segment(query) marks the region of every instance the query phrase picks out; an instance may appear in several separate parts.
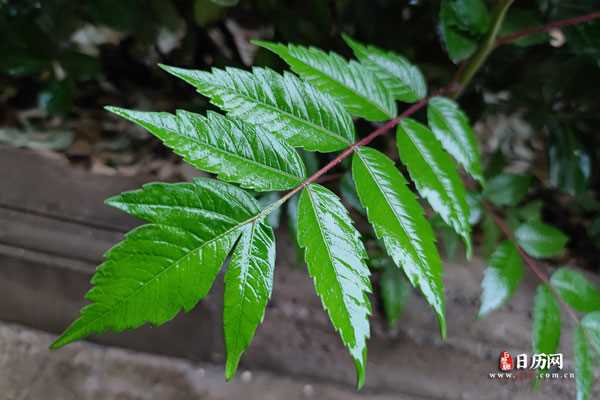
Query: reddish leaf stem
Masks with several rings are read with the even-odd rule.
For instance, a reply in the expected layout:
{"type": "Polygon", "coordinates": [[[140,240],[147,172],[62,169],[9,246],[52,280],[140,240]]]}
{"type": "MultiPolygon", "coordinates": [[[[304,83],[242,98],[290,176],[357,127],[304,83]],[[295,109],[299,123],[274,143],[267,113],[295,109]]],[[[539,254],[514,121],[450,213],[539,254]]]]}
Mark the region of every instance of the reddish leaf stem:
{"type": "Polygon", "coordinates": [[[526,253],[516,241],[513,233],[505,220],[501,218],[490,203],[486,201],[483,201],[483,205],[489,215],[493,217],[494,221],[498,227],[509,240],[513,242],[525,263],[535,274],[540,280],[548,286],[558,300],[563,304],[569,315],[578,325],[579,319],[574,311],[562,298],[555,288],[550,284],[550,280],[548,276],[540,267],[534,259],[526,253]]]}
{"type": "Polygon", "coordinates": [[[511,43],[523,37],[538,33],[547,32],[557,28],[575,25],[591,21],[600,18],[600,12],[596,12],[590,14],[552,22],[542,26],[538,26],[530,28],[497,38],[496,46],[498,46],[511,43]]]}

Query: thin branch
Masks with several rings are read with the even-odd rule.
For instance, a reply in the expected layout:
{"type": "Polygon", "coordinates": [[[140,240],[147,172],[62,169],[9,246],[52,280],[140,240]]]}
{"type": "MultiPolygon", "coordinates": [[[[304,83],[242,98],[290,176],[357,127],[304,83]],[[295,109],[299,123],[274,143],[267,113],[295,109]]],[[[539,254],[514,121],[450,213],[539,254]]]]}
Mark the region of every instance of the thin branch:
{"type": "Polygon", "coordinates": [[[557,299],[563,304],[569,315],[577,325],[579,322],[579,318],[575,312],[562,298],[555,288],[550,284],[550,280],[548,276],[540,267],[535,260],[524,251],[521,246],[519,246],[515,239],[514,235],[507,223],[501,218],[490,203],[486,201],[483,201],[483,205],[487,212],[493,217],[494,221],[498,227],[508,239],[514,243],[526,265],[530,268],[541,281],[547,285],[557,299]]]}
{"type": "Polygon", "coordinates": [[[524,37],[538,33],[548,32],[557,28],[575,25],[591,21],[600,18],[600,12],[596,12],[590,14],[562,20],[551,22],[545,25],[533,27],[498,38],[496,42],[496,46],[509,44],[524,37]]]}

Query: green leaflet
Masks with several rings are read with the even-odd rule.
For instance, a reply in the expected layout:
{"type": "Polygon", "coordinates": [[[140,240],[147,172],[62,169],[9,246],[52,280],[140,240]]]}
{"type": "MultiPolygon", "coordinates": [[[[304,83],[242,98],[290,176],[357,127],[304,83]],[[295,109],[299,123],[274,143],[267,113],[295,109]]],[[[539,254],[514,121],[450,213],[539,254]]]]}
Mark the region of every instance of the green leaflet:
{"type": "Polygon", "coordinates": [[[552,354],[557,352],[560,339],[560,310],[559,305],[548,285],[544,284],[538,286],[534,300],[533,313],[532,341],[533,345],[533,353],[539,353],[552,354]]]}
{"type": "Polygon", "coordinates": [[[566,235],[556,228],[538,221],[529,221],[519,226],[515,232],[515,238],[518,244],[530,255],[534,257],[540,258],[557,256],[563,251],[568,239],[566,235]]]}
{"type": "Polygon", "coordinates": [[[365,261],[367,257],[366,251],[360,239],[360,234],[353,226],[347,211],[334,193],[317,184],[310,184],[302,192],[298,206],[298,242],[301,248],[305,249],[305,257],[309,272],[314,281],[316,291],[335,328],[340,334],[343,342],[354,360],[357,372],[357,387],[362,387],[364,383],[367,351],[366,341],[369,336],[369,317],[371,309],[367,294],[371,292],[369,277],[370,273],[365,261]]]}
{"type": "Polygon", "coordinates": [[[142,112],[107,106],[108,110],[143,127],[161,140],[189,163],[198,169],[217,174],[220,179],[239,184],[243,187],[261,191],[269,191],[290,189],[298,185],[304,180],[305,172],[303,163],[297,152],[291,147],[261,128],[232,119],[227,118],[214,112],[208,112],[206,117],[185,111],[178,111],[176,115],[162,112],[142,112]]]}
{"type": "Polygon", "coordinates": [[[531,176],[526,175],[504,174],[504,173],[496,176],[487,182],[483,195],[494,204],[498,206],[514,206],[518,204],[528,192],[531,181],[531,176]]]}
{"type": "Polygon", "coordinates": [[[451,155],[462,165],[469,174],[483,184],[484,180],[481,169],[480,155],[474,132],[470,125],[468,118],[460,108],[456,102],[444,97],[434,97],[429,101],[427,113],[429,126],[446,151],[451,155]]]}
{"type": "Polygon", "coordinates": [[[214,69],[210,72],[161,66],[166,71],[184,80],[197,88],[199,92],[210,98],[212,103],[228,112],[229,116],[239,118],[249,123],[257,125],[280,137],[292,146],[305,148],[311,151],[330,152],[344,148],[355,141],[355,131],[351,117],[341,104],[325,93],[321,92],[292,74],[286,72],[283,76],[269,69],[255,68],[250,72],[234,68],[214,69]]]}
{"type": "Polygon", "coordinates": [[[443,0],[441,4],[439,17],[440,23],[440,30],[442,38],[449,56],[455,64],[469,57],[476,51],[478,43],[478,34],[471,31],[470,26],[465,26],[462,22],[460,17],[455,10],[455,0],[443,0]]]}
{"type": "Polygon", "coordinates": [[[509,241],[503,241],[497,248],[490,258],[482,282],[482,287],[481,304],[478,316],[483,317],[504,304],[513,294],[522,279],[524,272],[523,262],[514,244],[509,241]]]}
{"type": "Polygon", "coordinates": [[[575,371],[577,394],[577,400],[588,400],[594,380],[592,361],[584,328],[580,324],[575,331],[574,339],[575,371]]]}
{"type": "Polygon", "coordinates": [[[239,235],[241,226],[258,212],[258,207],[253,198],[240,189],[222,182],[205,179],[197,179],[191,184],[146,184],[143,189],[122,194],[109,199],[107,203],[150,223],[135,229],[126,235],[125,239],[106,254],[106,260],[98,269],[91,281],[94,286],[85,297],[92,302],[82,309],[80,317],[52,344],[52,348],[58,348],[92,334],[138,327],[146,323],[159,325],[171,319],[182,309],[190,311],[199,300],[207,294],[220,268],[239,235]]]}
{"type": "Polygon", "coordinates": [[[290,65],[291,69],[309,82],[318,89],[329,94],[340,102],[353,115],[361,117],[371,121],[383,121],[396,117],[397,110],[391,93],[377,78],[373,73],[364,66],[353,60],[349,62],[334,52],[327,53],[314,47],[306,47],[290,44],[286,46],[282,44],[260,41],[252,42],[275,53],[285,60],[290,65]]]}
{"type": "Polygon", "coordinates": [[[600,310],[600,292],[597,287],[590,282],[584,275],[579,272],[568,267],[561,267],[552,274],[550,282],[553,287],[557,290],[561,297],[565,302],[576,310],[582,312],[588,312],[600,310]]]}
{"type": "Polygon", "coordinates": [[[420,288],[425,298],[434,309],[438,318],[442,337],[446,337],[446,326],[444,306],[444,293],[441,262],[434,241],[434,235],[430,225],[425,219],[423,210],[416,200],[414,194],[409,190],[403,177],[388,157],[374,149],[360,146],[355,152],[352,163],[352,174],[360,201],[367,210],[368,219],[375,229],[377,237],[383,240],[387,251],[398,267],[402,267],[413,286],[420,288]]]}
{"type": "Polygon", "coordinates": [[[425,80],[420,70],[405,58],[393,52],[383,50],[377,47],[369,45],[365,45],[355,40],[344,34],[343,39],[352,49],[355,55],[361,62],[364,65],[374,73],[377,78],[387,89],[391,91],[393,97],[398,100],[411,103],[419,100],[425,97],[427,93],[427,88],[425,80]]]}
{"type": "Polygon", "coordinates": [[[449,225],[463,238],[467,249],[467,256],[471,255],[471,246],[469,217],[470,213],[466,199],[466,190],[451,159],[441,146],[429,129],[425,126],[412,119],[404,119],[397,128],[397,147],[402,161],[406,166],[420,194],[428,201],[431,206],[443,219],[449,225]]]}
{"type": "Polygon", "coordinates": [[[234,376],[241,356],[250,343],[257,327],[263,320],[266,306],[271,294],[275,259],[275,241],[272,228],[263,221],[256,221],[242,228],[241,236],[232,255],[225,278],[223,323],[227,353],[226,371],[225,375],[228,380],[234,376]]]}
{"type": "Polygon", "coordinates": [[[380,283],[383,306],[386,318],[389,328],[394,328],[396,325],[409,298],[411,293],[411,287],[403,272],[390,262],[389,265],[385,266],[382,274],[380,283]]]}
{"type": "Polygon", "coordinates": [[[586,332],[588,338],[590,342],[593,346],[598,355],[600,355],[600,311],[596,311],[586,315],[581,321],[581,325],[586,332]]]}

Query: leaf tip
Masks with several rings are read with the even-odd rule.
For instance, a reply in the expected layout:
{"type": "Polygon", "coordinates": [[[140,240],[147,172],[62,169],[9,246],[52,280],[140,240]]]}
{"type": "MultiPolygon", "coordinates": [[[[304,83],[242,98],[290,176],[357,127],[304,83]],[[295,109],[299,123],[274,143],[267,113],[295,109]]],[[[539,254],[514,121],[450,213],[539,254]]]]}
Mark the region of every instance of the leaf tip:
{"type": "Polygon", "coordinates": [[[358,359],[355,360],[356,376],[356,389],[357,391],[361,390],[364,386],[365,382],[365,373],[366,353],[362,360],[358,359]]]}
{"type": "Polygon", "coordinates": [[[226,362],[225,373],[225,378],[228,383],[235,376],[238,366],[240,358],[240,354],[234,354],[228,353],[226,362]]]}

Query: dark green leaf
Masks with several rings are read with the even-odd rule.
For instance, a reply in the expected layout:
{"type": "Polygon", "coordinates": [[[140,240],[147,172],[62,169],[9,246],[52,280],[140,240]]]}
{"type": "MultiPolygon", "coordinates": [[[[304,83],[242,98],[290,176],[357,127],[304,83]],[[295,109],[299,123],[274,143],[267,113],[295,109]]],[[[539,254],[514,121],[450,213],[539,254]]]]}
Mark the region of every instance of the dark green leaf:
{"type": "Polygon", "coordinates": [[[543,284],[538,286],[534,300],[533,313],[532,341],[533,345],[533,352],[538,353],[553,354],[557,351],[560,339],[560,310],[559,305],[549,286],[543,284]]]}
{"type": "Polygon", "coordinates": [[[449,55],[453,62],[457,63],[471,56],[476,50],[480,39],[487,30],[489,23],[489,14],[486,6],[483,0],[444,0],[441,5],[440,12],[440,28],[442,37],[449,55]]]}
{"type": "Polygon", "coordinates": [[[561,297],[565,302],[576,310],[582,312],[588,312],[600,310],[600,292],[597,287],[593,284],[581,273],[568,267],[561,267],[552,274],[551,279],[551,285],[557,290],[561,297]]]}
{"type": "Polygon", "coordinates": [[[421,99],[427,95],[427,88],[425,80],[420,70],[405,58],[395,53],[381,49],[371,45],[367,46],[353,39],[346,35],[342,37],[352,49],[355,55],[361,62],[365,66],[374,73],[378,80],[382,82],[386,88],[391,91],[394,98],[398,100],[411,103],[421,99]]]}
{"type": "Polygon", "coordinates": [[[561,254],[564,249],[568,239],[566,235],[556,228],[538,221],[529,221],[519,226],[515,233],[515,238],[518,244],[530,255],[537,258],[553,257],[561,254]]]}
{"type": "Polygon", "coordinates": [[[210,72],[162,66],[163,69],[196,87],[200,93],[211,98],[212,103],[228,112],[229,117],[237,117],[247,122],[258,125],[285,140],[291,145],[313,151],[329,152],[344,148],[355,141],[354,125],[348,112],[330,96],[317,90],[309,84],[289,73],[280,75],[270,69],[254,68],[252,73],[235,68],[215,69],[210,72]]]}
{"type": "Polygon", "coordinates": [[[361,147],[354,151],[352,166],[352,174],[360,200],[367,211],[368,218],[375,230],[377,237],[383,240],[387,251],[398,267],[402,267],[413,286],[420,288],[425,298],[434,309],[438,317],[442,338],[446,333],[446,326],[444,306],[444,293],[441,262],[434,243],[434,237],[430,224],[425,220],[423,210],[416,200],[414,195],[408,188],[405,180],[389,158],[372,148],[361,147]]]}
{"type": "Polygon", "coordinates": [[[207,179],[196,179],[193,183],[177,184],[147,184],[140,190],[124,193],[109,199],[107,203],[149,223],[131,231],[122,242],[114,247],[105,255],[106,261],[100,266],[92,279],[93,287],[85,297],[93,303],[82,309],[80,317],[52,344],[52,348],[58,348],[91,334],[135,328],[147,323],[159,325],[173,318],[182,309],[189,311],[208,293],[218,272],[239,235],[243,226],[259,212],[258,206],[253,198],[242,190],[226,183],[207,179]]]}
{"type": "MultiPolygon", "coordinates": [[[[543,24],[538,14],[529,10],[521,9],[512,7],[508,12],[504,20],[501,28],[499,32],[500,37],[524,30],[542,26],[543,24]]],[[[522,47],[526,47],[550,41],[547,33],[537,33],[528,35],[513,42],[511,44],[522,47]]]]}
{"type": "Polygon", "coordinates": [[[227,359],[225,377],[229,380],[234,376],[241,356],[250,343],[257,327],[263,320],[266,306],[272,291],[273,272],[275,261],[275,241],[272,228],[263,222],[258,220],[241,228],[241,236],[232,255],[225,278],[224,303],[224,310],[223,319],[227,359]]]}
{"type": "Polygon", "coordinates": [[[523,262],[515,245],[509,241],[503,241],[489,259],[482,283],[482,287],[481,304],[479,312],[480,317],[486,316],[492,311],[498,308],[511,298],[514,292],[522,279],[524,272],[523,262]]]}
{"type": "Polygon", "coordinates": [[[549,144],[548,157],[549,155],[549,181],[552,186],[569,194],[574,195],[579,195],[585,191],[591,174],[591,158],[586,148],[579,143],[572,131],[568,129],[564,129],[557,124],[553,124],[551,131],[551,140],[549,144]]]}
{"type": "Polygon", "coordinates": [[[467,255],[471,254],[471,246],[469,216],[469,211],[466,199],[466,191],[453,162],[427,127],[411,119],[404,119],[398,127],[397,134],[397,145],[401,160],[406,166],[420,194],[428,201],[431,206],[444,220],[450,226],[463,238],[467,248],[467,255]]]}
{"type": "Polygon", "coordinates": [[[574,339],[575,371],[577,394],[577,400],[587,400],[590,398],[590,394],[594,380],[592,361],[589,349],[589,345],[587,341],[586,334],[582,326],[578,326],[575,332],[574,339]]]}
{"type": "Polygon", "coordinates": [[[359,116],[371,121],[381,121],[390,119],[396,116],[397,110],[391,93],[377,78],[371,71],[356,61],[349,62],[334,52],[328,53],[313,47],[304,47],[291,44],[287,46],[280,44],[261,41],[255,41],[254,43],[277,54],[289,64],[292,70],[301,76],[318,89],[329,94],[339,101],[352,115],[359,116]]]}
{"type": "Polygon", "coordinates": [[[387,265],[384,269],[381,278],[381,293],[384,311],[388,325],[391,329],[395,327],[410,296],[411,292],[411,287],[403,272],[394,265],[387,265]]]}
{"type": "Polygon", "coordinates": [[[483,248],[482,252],[485,257],[490,256],[496,248],[498,242],[502,236],[502,233],[498,227],[493,217],[487,213],[484,216],[482,224],[483,238],[483,248]]]}
{"type": "Polygon", "coordinates": [[[520,175],[505,173],[503,173],[496,176],[487,182],[484,192],[483,191],[484,196],[497,206],[514,206],[518,204],[528,192],[532,179],[529,175],[520,175]]]}
{"type": "Polygon", "coordinates": [[[362,214],[366,216],[366,211],[360,201],[358,197],[352,175],[350,172],[349,172],[344,174],[344,175],[340,181],[340,191],[344,200],[353,208],[362,214]]]}
{"type": "Polygon", "coordinates": [[[434,97],[429,101],[428,110],[428,120],[430,128],[441,143],[445,150],[457,160],[465,169],[469,174],[482,183],[484,180],[481,169],[480,155],[475,136],[468,119],[464,112],[459,108],[458,104],[448,98],[440,97],[434,97]]]}
{"type": "Polygon", "coordinates": [[[305,251],[305,257],[309,272],[314,281],[317,294],[319,295],[334,327],[340,334],[343,342],[354,360],[357,372],[357,387],[362,387],[364,383],[367,351],[366,341],[370,334],[368,317],[371,311],[370,303],[367,294],[371,292],[369,277],[370,273],[365,261],[367,255],[358,231],[354,228],[346,210],[335,194],[320,185],[311,184],[302,191],[298,207],[298,243],[305,251]]]}
{"type": "Polygon", "coordinates": [[[201,170],[218,174],[220,179],[259,191],[269,191],[290,189],[300,184],[305,178],[304,166],[300,157],[294,149],[260,128],[234,119],[229,119],[213,112],[208,112],[206,117],[185,111],[178,111],[177,115],[161,112],[142,112],[107,106],[108,110],[143,127],[160,139],[193,166],[201,170]]]}

